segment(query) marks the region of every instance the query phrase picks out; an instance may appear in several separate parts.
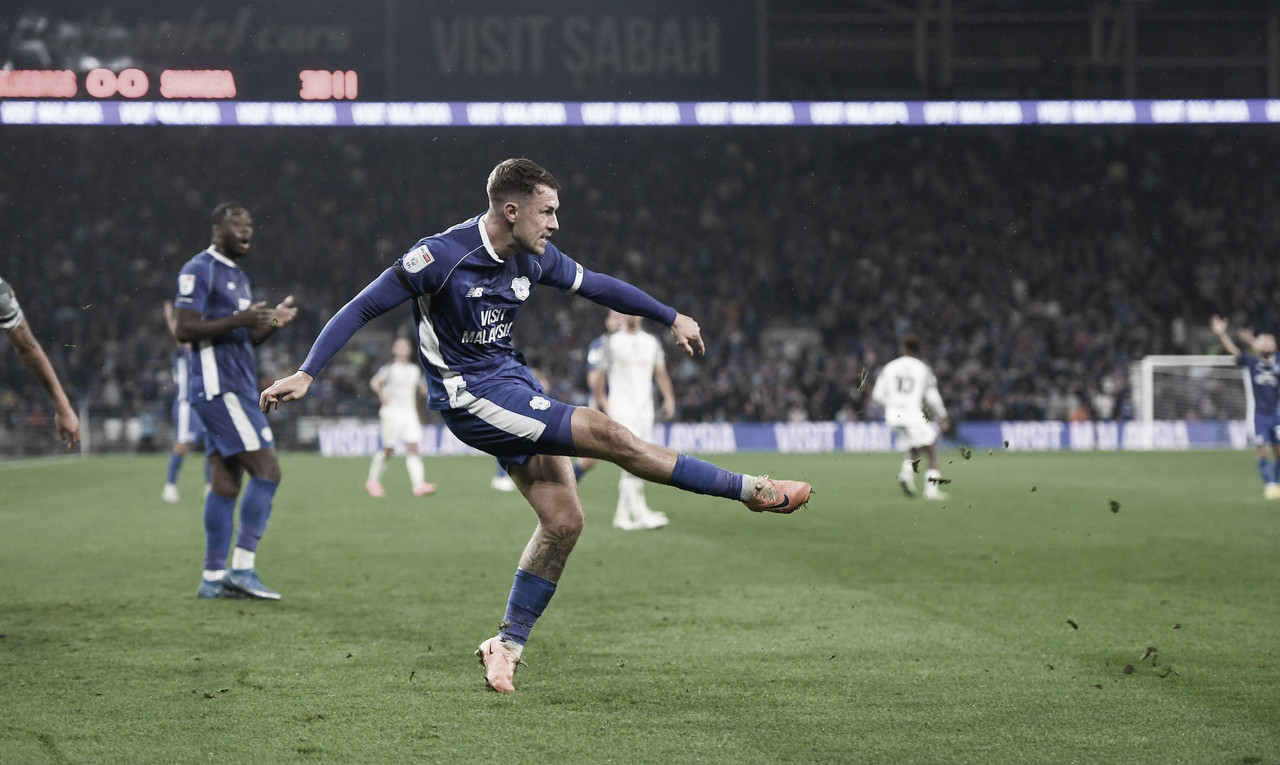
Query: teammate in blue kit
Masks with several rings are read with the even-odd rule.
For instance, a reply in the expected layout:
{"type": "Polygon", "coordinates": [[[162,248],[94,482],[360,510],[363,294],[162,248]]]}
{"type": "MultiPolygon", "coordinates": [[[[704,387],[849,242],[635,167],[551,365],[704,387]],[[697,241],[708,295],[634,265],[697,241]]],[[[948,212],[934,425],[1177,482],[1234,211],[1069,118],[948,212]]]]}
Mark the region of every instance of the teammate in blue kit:
{"type": "Polygon", "coordinates": [[[1235,357],[1238,365],[1247,369],[1253,397],[1254,442],[1257,450],[1257,468],[1264,484],[1264,498],[1269,499],[1280,499],[1280,416],[1278,416],[1280,372],[1280,364],[1276,357],[1276,338],[1270,334],[1253,335],[1250,330],[1244,329],[1237,331],[1240,337],[1256,355],[1247,352],[1236,345],[1227,333],[1228,320],[1216,315],[1211,318],[1211,329],[1227,351],[1235,357]],[[1268,446],[1272,459],[1268,461],[1268,446]]]}
{"type": "Polygon", "coordinates": [[[635,287],[609,276],[589,271],[548,241],[558,229],[558,183],[550,173],[526,158],[500,162],[487,179],[488,211],[436,235],[422,239],[338,312],[323,329],[297,373],[277,381],[261,393],[262,411],[305,396],[314,378],[364,323],[406,302],[411,302],[418,335],[418,353],[428,377],[428,401],[459,439],[502,460],[539,522],[520,560],[498,635],[482,642],[478,650],[489,687],[498,692],[514,692],[513,677],[531,628],[551,599],[569,556],[583,530],[584,516],[570,459],[572,455],[605,459],[642,478],[694,492],[742,501],[753,511],[791,513],[806,503],[812,488],[806,483],[731,473],[709,463],[644,441],[600,412],[550,399],[510,340],[517,313],[536,285],[546,285],[577,294],[623,313],[644,316],[670,327],[677,344],[688,354],[705,352],[698,323],[635,287]]]}
{"type": "Polygon", "coordinates": [[[173,333],[177,341],[193,344],[187,396],[204,425],[206,450],[212,481],[204,506],[206,545],[204,569],[197,595],[202,598],[239,597],[279,600],[281,595],[263,584],[255,569],[256,547],[266,528],[281,474],[271,430],[256,402],[258,381],[254,347],[296,317],[292,295],[273,308],[253,299],[249,279],[238,263],[250,250],[254,230],[252,217],[244,206],[228,202],[219,205],[212,211],[212,245],[183,265],[178,280],[173,333]],[[245,471],[251,476],[240,503],[240,523],[229,569],[227,563],[237,500],[245,471]]]}
{"type": "MultiPolygon", "coordinates": [[[[174,428],[174,439],[166,469],[166,478],[161,497],[165,503],[176,504],[180,502],[177,479],[191,445],[204,442],[204,429],[199,417],[190,406],[188,392],[191,357],[191,346],[186,343],[178,343],[173,353],[172,366],[172,376],[175,392],[172,408],[172,416],[174,428]]],[[[164,301],[163,308],[166,322],[172,335],[176,318],[172,301],[164,301]]],[[[204,467],[206,491],[211,480],[209,464],[205,459],[204,467]]]]}

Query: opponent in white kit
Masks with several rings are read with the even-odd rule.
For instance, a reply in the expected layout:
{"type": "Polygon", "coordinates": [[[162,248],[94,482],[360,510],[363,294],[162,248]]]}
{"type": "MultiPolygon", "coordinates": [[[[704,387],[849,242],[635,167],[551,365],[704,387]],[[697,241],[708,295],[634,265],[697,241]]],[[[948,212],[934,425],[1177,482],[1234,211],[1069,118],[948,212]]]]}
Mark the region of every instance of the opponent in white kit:
{"type": "MultiPolygon", "coordinates": [[[[594,406],[647,442],[651,442],[655,419],[654,382],[662,393],[663,416],[668,419],[674,416],[675,404],[672,384],[666,369],[664,350],[656,337],[642,330],[642,318],[638,316],[625,316],[610,310],[610,318],[619,329],[605,336],[596,352],[595,366],[605,374],[592,377],[594,406]]],[[[615,528],[630,530],[654,529],[667,525],[669,520],[666,514],[649,509],[644,494],[644,481],[623,470],[619,480],[619,495],[613,523],[615,528]]]]}
{"type": "Polygon", "coordinates": [[[901,343],[903,355],[887,363],[882,369],[872,390],[872,398],[884,408],[886,424],[891,427],[900,445],[904,445],[909,455],[901,464],[898,481],[907,496],[915,495],[914,475],[922,453],[928,455],[923,496],[927,499],[945,499],[946,495],[938,489],[942,480],[938,464],[937,442],[940,432],[949,428],[946,410],[937,387],[935,375],[929,365],[920,360],[921,342],[915,334],[906,334],[901,343]]]}
{"type": "Polygon", "coordinates": [[[380,480],[387,463],[398,445],[404,444],[406,465],[414,496],[423,496],[436,491],[436,484],[425,482],[425,471],[419,451],[422,429],[417,406],[417,396],[425,396],[427,389],[421,367],[413,358],[413,346],[407,338],[397,338],[393,344],[394,361],[381,367],[370,381],[370,387],[379,397],[381,404],[379,412],[381,448],[373,457],[365,487],[372,497],[385,497],[385,491],[380,480]]]}

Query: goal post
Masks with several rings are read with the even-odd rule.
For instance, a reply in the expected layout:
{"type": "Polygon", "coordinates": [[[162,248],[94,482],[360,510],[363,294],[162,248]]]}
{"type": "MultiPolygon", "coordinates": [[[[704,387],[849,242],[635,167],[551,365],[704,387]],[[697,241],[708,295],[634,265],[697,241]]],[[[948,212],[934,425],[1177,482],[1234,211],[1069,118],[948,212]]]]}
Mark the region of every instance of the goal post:
{"type": "Polygon", "coordinates": [[[1154,422],[1162,420],[1246,420],[1251,418],[1254,404],[1246,370],[1237,365],[1235,357],[1228,355],[1151,355],[1143,358],[1131,367],[1131,387],[1134,399],[1134,411],[1141,428],[1143,448],[1151,448],[1154,422]]]}

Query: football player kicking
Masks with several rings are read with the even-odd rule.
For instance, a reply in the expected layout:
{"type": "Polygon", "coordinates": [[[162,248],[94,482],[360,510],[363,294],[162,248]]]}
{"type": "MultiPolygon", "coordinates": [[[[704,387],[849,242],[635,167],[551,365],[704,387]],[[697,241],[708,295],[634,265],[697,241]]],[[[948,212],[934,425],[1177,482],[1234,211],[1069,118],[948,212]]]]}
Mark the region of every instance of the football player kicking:
{"type": "Polygon", "coordinates": [[[338,312],[323,329],[297,373],[272,383],[259,397],[263,412],[305,396],[314,378],[363,324],[405,302],[411,302],[418,336],[418,354],[428,378],[428,406],[440,411],[447,426],[465,443],[499,458],[536,514],[538,524],[521,557],[498,634],[482,642],[477,650],[491,690],[514,692],[513,677],[532,627],[548,604],[585,524],[570,455],[604,459],[639,477],[697,493],[741,501],[753,512],[791,513],[809,501],[809,483],[733,473],[696,458],[645,442],[600,412],[551,400],[511,341],[512,327],[522,305],[536,285],[552,286],[624,313],[643,316],[669,326],[678,346],[690,355],[705,352],[698,323],[626,282],[588,270],[548,241],[558,229],[559,184],[549,172],[527,159],[507,159],[497,165],[487,179],[488,211],[420,241],[338,312]]]}

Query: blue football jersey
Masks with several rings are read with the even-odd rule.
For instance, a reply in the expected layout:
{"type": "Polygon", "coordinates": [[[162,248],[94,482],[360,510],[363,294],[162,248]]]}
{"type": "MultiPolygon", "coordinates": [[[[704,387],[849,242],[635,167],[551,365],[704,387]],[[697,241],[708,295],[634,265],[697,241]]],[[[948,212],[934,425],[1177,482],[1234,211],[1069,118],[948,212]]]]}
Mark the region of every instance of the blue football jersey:
{"type": "Polygon", "coordinates": [[[523,253],[501,260],[486,237],[481,214],[442,233],[422,239],[392,266],[414,296],[413,309],[419,340],[419,352],[428,380],[428,405],[434,409],[456,408],[462,389],[480,397],[487,386],[508,377],[528,378],[527,366],[511,342],[511,331],[518,312],[536,284],[544,284],[574,293],[583,281],[583,268],[549,242],[543,254],[523,253]]]}
{"type": "MultiPolygon", "coordinates": [[[[222,336],[193,342],[188,388],[188,401],[209,400],[226,392],[237,391],[257,398],[258,379],[251,327],[237,327],[222,336]]],[[[210,248],[195,256],[184,265],[178,278],[178,292],[174,302],[175,308],[195,310],[206,319],[216,319],[245,310],[253,303],[250,282],[245,272],[230,259],[210,248]]]]}
{"type": "Polygon", "coordinates": [[[1255,417],[1276,417],[1277,407],[1280,402],[1280,364],[1275,357],[1265,360],[1249,354],[1240,354],[1237,360],[1238,365],[1247,369],[1254,400],[1254,409],[1255,417]]]}

